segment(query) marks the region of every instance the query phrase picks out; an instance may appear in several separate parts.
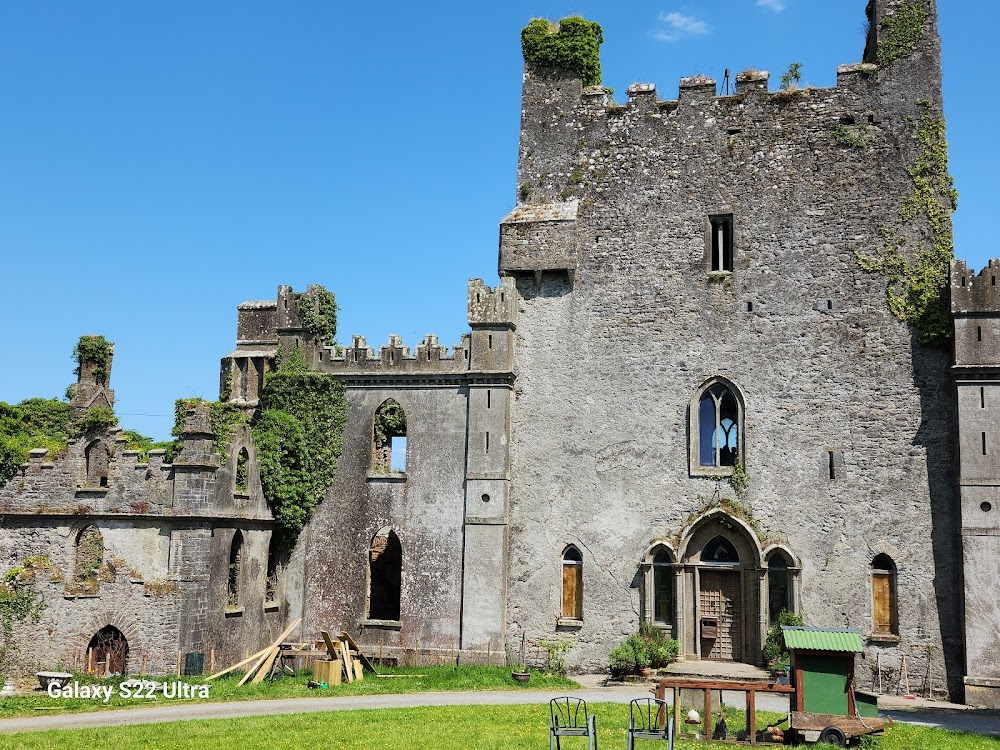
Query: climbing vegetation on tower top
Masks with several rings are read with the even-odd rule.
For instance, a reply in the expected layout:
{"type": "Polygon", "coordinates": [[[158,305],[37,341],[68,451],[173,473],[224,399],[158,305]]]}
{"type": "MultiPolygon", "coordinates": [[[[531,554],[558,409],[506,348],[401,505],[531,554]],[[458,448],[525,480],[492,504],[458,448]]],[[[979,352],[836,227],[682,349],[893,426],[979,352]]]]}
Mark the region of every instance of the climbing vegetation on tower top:
{"type": "Polygon", "coordinates": [[[603,32],[599,24],[574,15],[563,19],[556,24],[544,19],[533,19],[521,32],[522,50],[525,61],[539,66],[556,67],[572,71],[581,77],[584,86],[595,86],[601,84],[601,68],[599,48],[603,41],[603,32]]]}

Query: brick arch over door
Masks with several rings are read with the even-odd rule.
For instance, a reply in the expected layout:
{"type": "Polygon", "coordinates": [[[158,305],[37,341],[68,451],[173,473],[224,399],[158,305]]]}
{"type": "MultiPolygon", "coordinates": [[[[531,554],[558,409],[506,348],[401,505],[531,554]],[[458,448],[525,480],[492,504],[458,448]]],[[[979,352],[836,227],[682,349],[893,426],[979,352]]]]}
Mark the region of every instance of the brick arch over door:
{"type": "Polygon", "coordinates": [[[128,643],[130,673],[136,673],[143,663],[146,655],[146,648],[137,625],[135,621],[111,610],[106,611],[92,617],[82,625],[75,639],[73,658],[78,670],[83,672],[86,668],[86,660],[87,650],[94,635],[107,626],[112,626],[122,633],[128,643]]]}

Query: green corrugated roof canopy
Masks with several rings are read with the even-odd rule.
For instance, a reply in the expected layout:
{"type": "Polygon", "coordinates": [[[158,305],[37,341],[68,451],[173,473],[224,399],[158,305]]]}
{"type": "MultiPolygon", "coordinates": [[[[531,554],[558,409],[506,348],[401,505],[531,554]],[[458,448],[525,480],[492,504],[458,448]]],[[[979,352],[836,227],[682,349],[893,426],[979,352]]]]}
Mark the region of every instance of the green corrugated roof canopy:
{"type": "Polygon", "coordinates": [[[790,650],[800,650],[860,653],[864,650],[859,632],[855,630],[815,628],[808,627],[782,626],[782,632],[786,646],[790,650]]]}

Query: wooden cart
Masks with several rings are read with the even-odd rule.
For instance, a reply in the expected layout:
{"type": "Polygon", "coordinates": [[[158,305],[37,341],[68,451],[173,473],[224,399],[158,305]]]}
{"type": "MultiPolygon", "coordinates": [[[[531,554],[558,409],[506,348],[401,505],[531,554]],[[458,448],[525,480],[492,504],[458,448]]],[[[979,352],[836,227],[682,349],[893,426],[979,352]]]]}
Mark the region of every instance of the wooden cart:
{"type": "Polygon", "coordinates": [[[854,690],[854,659],[863,649],[860,636],[856,631],[784,627],[782,632],[791,657],[792,677],[790,685],[768,682],[759,682],[670,678],[657,680],[656,697],[661,703],[660,725],[664,727],[666,691],[672,689],[675,726],[681,726],[680,689],[704,691],[703,737],[707,739],[713,736],[711,691],[744,691],[747,709],[746,741],[752,745],[760,744],[756,729],[756,695],[761,692],[787,694],[790,700],[787,731],[773,726],[770,736],[774,742],[794,743],[823,741],[834,745],[847,746],[866,734],[880,734],[890,722],[878,717],[876,697],[854,690]]]}
{"type": "Polygon", "coordinates": [[[859,632],[853,630],[798,627],[782,627],[782,634],[791,659],[791,710],[788,721],[791,739],[808,742],[820,741],[841,746],[851,744],[863,734],[881,734],[888,722],[878,717],[877,697],[854,690],[854,665],[856,654],[864,652],[859,632]]]}

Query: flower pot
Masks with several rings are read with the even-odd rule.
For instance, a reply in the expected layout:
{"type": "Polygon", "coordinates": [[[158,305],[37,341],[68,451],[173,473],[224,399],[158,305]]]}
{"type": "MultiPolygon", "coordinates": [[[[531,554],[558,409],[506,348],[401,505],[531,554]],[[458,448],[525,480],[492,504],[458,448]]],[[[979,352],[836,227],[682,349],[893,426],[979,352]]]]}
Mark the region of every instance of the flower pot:
{"type": "Polygon", "coordinates": [[[517,682],[525,683],[530,680],[530,672],[526,671],[512,671],[511,674],[512,678],[517,682]]]}
{"type": "Polygon", "coordinates": [[[639,675],[645,678],[651,676],[651,667],[644,667],[639,669],[639,675]]]}

